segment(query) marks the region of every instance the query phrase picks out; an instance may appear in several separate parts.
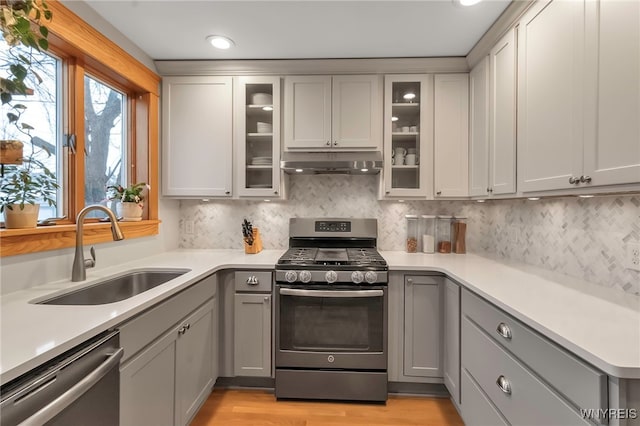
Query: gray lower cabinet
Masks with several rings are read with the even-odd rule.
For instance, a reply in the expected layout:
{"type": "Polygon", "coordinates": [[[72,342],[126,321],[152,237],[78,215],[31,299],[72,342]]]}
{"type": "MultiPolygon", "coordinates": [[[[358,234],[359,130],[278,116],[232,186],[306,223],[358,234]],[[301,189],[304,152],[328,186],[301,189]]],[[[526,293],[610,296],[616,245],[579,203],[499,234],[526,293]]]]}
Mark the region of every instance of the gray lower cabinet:
{"type": "Polygon", "coordinates": [[[443,277],[426,275],[405,275],[404,280],[404,375],[422,377],[443,377],[443,347],[442,342],[443,324],[443,277]]]}
{"type": "MultiPolygon", "coordinates": [[[[606,410],[608,406],[607,376],[603,373],[468,290],[462,290],[462,369],[463,373],[461,406],[463,418],[467,424],[484,424],[476,420],[503,418],[510,424],[525,425],[544,424],[583,425],[594,424],[580,416],[580,409],[606,410]]],[[[596,424],[603,420],[591,419],[596,424]]]]}
{"type": "Polygon", "coordinates": [[[234,320],[234,374],[238,376],[271,377],[271,294],[259,294],[235,293],[234,320]]]}
{"type": "Polygon", "coordinates": [[[124,426],[155,425],[187,425],[210,393],[216,378],[216,361],[214,355],[217,350],[217,335],[214,325],[217,309],[215,293],[216,282],[214,277],[210,277],[120,326],[121,343],[126,353],[120,368],[120,424],[124,426]],[[161,333],[156,333],[158,329],[162,329],[161,333]]]}
{"type": "Polygon", "coordinates": [[[236,271],[234,279],[235,286],[233,324],[234,349],[233,364],[234,376],[261,377],[272,377],[272,371],[271,355],[272,351],[272,273],[268,271],[236,271]]]}
{"type": "Polygon", "coordinates": [[[460,404],[460,303],[460,286],[456,283],[445,277],[444,284],[444,334],[443,338],[444,350],[443,370],[444,382],[454,402],[458,405],[460,404]]]}

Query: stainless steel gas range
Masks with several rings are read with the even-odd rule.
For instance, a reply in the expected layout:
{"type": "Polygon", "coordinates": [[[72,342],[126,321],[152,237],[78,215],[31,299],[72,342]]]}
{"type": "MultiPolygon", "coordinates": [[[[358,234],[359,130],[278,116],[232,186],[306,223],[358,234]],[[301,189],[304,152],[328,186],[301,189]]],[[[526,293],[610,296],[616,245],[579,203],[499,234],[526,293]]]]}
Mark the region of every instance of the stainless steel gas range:
{"type": "Polygon", "coordinates": [[[276,290],[275,305],[276,313],[275,388],[276,398],[387,401],[387,377],[388,265],[376,250],[377,236],[377,219],[332,219],[291,218],[290,223],[289,250],[280,258],[276,266],[276,290]]]}

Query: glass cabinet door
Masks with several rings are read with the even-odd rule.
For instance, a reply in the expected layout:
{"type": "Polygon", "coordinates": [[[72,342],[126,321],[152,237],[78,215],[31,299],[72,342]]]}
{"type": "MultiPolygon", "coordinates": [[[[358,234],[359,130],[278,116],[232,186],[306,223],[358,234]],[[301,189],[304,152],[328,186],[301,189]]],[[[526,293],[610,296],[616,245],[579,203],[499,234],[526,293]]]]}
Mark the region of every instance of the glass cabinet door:
{"type": "Polygon", "coordinates": [[[432,195],[430,172],[433,166],[433,112],[432,108],[433,78],[429,75],[387,75],[385,79],[385,92],[384,155],[385,159],[384,176],[384,185],[385,197],[405,197],[424,198],[432,195]]]}
{"type": "Polygon", "coordinates": [[[237,170],[238,192],[239,196],[274,197],[279,197],[280,191],[280,81],[279,77],[239,77],[237,87],[237,130],[236,139],[238,143],[237,170]]]}

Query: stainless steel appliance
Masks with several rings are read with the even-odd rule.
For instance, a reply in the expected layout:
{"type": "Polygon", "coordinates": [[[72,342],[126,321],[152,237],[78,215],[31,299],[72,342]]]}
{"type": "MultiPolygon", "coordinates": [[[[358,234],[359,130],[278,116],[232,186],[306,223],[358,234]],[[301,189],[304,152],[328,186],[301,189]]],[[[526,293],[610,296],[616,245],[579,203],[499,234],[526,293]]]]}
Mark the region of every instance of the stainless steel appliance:
{"type": "Polygon", "coordinates": [[[377,236],[377,219],[326,219],[292,218],[290,222],[289,250],[280,258],[276,266],[275,313],[276,317],[275,390],[276,398],[330,399],[349,400],[387,401],[387,301],[388,265],[376,250],[377,236]]]}
{"type": "Polygon", "coordinates": [[[119,362],[124,351],[119,346],[119,331],[104,333],[78,346],[40,367],[2,386],[0,390],[0,422],[3,426],[24,425],[98,425],[111,426],[119,424],[119,362]]]}

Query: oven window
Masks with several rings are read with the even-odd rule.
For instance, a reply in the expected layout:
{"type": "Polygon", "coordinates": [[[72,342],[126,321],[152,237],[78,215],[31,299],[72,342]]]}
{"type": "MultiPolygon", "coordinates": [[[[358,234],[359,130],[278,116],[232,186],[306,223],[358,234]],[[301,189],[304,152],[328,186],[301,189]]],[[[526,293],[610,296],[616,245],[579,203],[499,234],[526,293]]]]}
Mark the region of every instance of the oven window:
{"type": "Polygon", "coordinates": [[[287,296],[280,294],[280,350],[307,351],[358,352],[383,352],[384,302],[384,297],[344,298],[287,296]]]}

